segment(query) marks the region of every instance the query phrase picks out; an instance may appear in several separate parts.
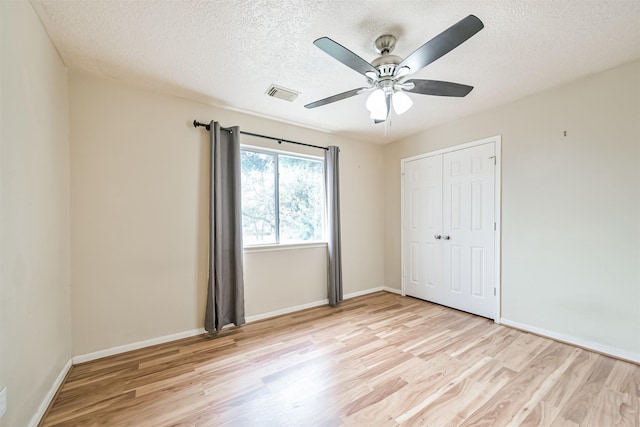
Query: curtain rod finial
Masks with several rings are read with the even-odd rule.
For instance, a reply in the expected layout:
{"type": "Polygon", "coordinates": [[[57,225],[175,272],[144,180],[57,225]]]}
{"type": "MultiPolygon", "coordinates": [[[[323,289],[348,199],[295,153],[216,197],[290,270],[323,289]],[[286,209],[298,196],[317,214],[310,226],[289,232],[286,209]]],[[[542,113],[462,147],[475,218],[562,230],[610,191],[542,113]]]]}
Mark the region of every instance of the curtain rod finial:
{"type": "Polygon", "coordinates": [[[194,128],[201,126],[206,128],[206,130],[210,130],[211,128],[210,124],[207,124],[201,123],[194,119],[193,124],[194,128]]]}

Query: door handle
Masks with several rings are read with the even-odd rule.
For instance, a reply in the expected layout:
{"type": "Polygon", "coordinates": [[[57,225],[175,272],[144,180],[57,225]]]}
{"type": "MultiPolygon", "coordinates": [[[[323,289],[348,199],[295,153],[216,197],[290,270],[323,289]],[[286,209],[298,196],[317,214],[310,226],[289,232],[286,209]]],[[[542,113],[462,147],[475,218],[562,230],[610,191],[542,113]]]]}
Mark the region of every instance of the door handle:
{"type": "Polygon", "coordinates": [[[450,240],[451,238],[452,237],[448,235],[444,235],[443,238],[445,240],[450,240]]]}
{"type": "Polygon", "coordinates": [[[443,237],[439,234],[437,234],[433,237],[437,240],[438,240],[442,238],[443,237]]]}

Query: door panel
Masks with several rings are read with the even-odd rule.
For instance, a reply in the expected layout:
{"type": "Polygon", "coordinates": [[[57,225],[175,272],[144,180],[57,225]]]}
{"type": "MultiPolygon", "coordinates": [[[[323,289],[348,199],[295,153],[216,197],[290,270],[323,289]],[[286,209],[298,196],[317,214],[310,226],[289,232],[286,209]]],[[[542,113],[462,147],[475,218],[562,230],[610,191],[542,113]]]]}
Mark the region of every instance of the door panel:
{"type": "Polygon", "coordinates": [[[403,269],[405,289],[406,294],[420,298],[433,301],[442,299],[442,263],[441,240],[435,239],[434,235],[442,233],[442,214],[441,210],[442,192],[442,156],[436,156],[416,160],[405,163],[403,179],[404,190],[403,223],[405,263],[410,262],[403,269]]]}
{"type": "Polygon", "coordinates": [[[471,247],[471,295],[477,297],[484,297],[484,254],[485,248],[477,247],[471,247]]]}
{"type": "MultiPolygon", "coordinates": [[[[463,260],[462,246],[458,244],[450,244],[448,252],[449,256],[448,258],[445,254],[445,258],[450,262],[450,274],[446,283],[450,284],[449,292],[459,294],[463,293],[462,282],[464,276],[463,271],[462,258],[463,260]]],[[[456,301],[450,302],[445,299],[441,302],[444,303],[455,304],[456,301]]]]}
{"type": "Polygon", "coordinates": [[[444,283],[451,283],[443,298],[444,304],[459,309],[495,319],[497,312],[497,305],[493,290],[495,282],[494,202],[495,198],[494,189],[494,144],[490,143],[449,153],[443,154],[443,235],[451,237],[447,240],[443,240],[444,250],[444,283]]]}
{"type": "Polygon", "coordinates": [[[409,280],[413,283],[417,283],[420,279],[419,269],[422,263],[420,255],[419,244],[416,242],[410,242],[410,260],[411,272],[409,280]]]}
{"type": "Polygon", "coordinates": [[[454,183],[449,186],[450,202],[450,215],[449,228],[452,230],[460,230],[461,226],[462,206],[461,196],[462,190],[462,185],[458,183],[454,183]]]}

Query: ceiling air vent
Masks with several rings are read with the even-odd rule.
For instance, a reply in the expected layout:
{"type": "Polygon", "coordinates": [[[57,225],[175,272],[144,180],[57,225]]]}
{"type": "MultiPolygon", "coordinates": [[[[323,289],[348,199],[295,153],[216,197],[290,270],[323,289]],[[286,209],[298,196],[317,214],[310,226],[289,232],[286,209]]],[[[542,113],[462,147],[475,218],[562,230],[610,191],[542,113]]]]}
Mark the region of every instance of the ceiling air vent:
{"type": "Polygon", "coordinates": [[[281,99],[291,102],[295,100],[300,93],[300,92],[295,91],[288,89],[272,84],[265,93],[269,96],[281,99]]]}

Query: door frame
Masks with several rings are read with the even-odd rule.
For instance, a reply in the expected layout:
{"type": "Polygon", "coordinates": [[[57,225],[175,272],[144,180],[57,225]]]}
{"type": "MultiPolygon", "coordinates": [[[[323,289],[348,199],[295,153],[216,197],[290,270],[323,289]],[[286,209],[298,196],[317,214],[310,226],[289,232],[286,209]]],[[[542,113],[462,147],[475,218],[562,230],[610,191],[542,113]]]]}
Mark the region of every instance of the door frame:
{"type": "Polygon", "coordinates": [[[496,314],[495,323],[500,323],[501,315],[501,208],[501,135],[494,136],[457,145],[401,159],[401,294],[406,297],[405,286],[405,243],[404,204],[405,183],[404,176],[406,163],[420,159],[453,152],[489,143],[494,143],[495,151],[495,161],[494,192],[495,190],[494,210],[496,229],[494,234],[495,254],[495,262],[496,314]]]}

